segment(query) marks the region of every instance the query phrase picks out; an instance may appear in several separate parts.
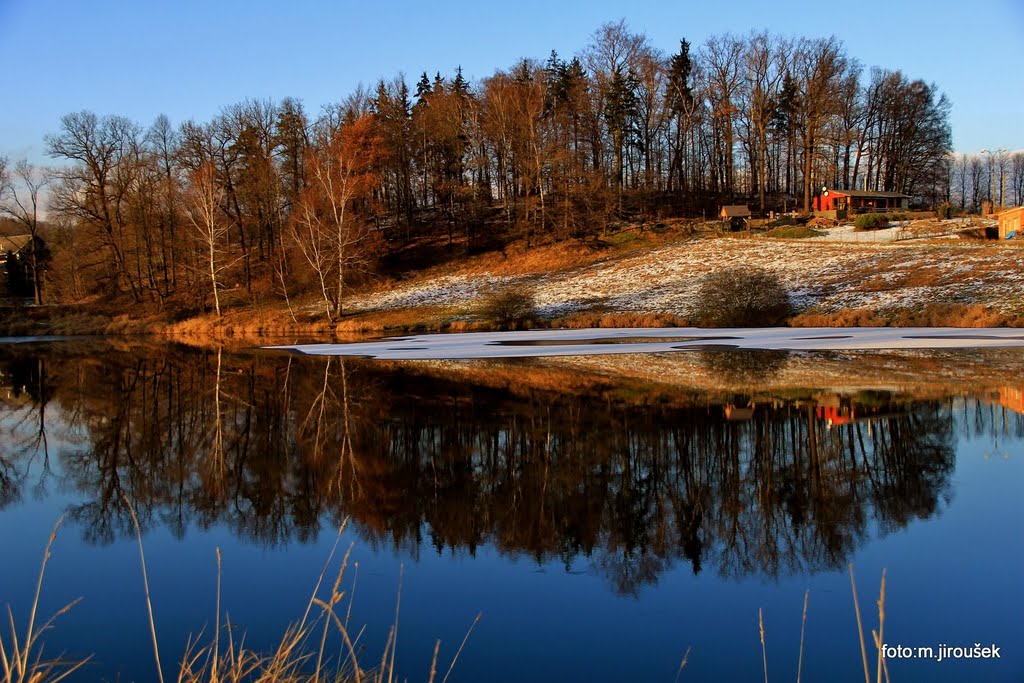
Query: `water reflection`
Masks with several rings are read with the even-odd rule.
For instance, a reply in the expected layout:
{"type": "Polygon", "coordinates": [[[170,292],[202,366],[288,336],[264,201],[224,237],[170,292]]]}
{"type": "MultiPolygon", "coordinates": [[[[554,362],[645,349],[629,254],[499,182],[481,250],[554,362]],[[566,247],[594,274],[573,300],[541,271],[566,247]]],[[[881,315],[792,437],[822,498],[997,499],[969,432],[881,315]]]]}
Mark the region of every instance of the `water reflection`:
{"type": "MultiPolygon", "coordinates": [[[[415,555],[426,547],[474,552],[483,545],[544,561],[559,557],[568,570],[581,558],[621,593],[634,593],[682,559],[696,572],[773,576],[841,567],[870,535],[890,532],[939,511],[950,497],[956,421],[980,431],[995,429],[990,403],[912,400],[884,392],[847,394],[801,392],[771,397],[686,395],[652,403],[639,392],[563,392],[525,384],[513,392],[375,362],[160,348],[83,356],[43,350],[8,350],[0,367],[4,445],[0,450],[0,506],[18,500],[28,486],[41,496],[53,485],[73,490],[78,501],[67,511],[90,543],[106,543],[133,530],[122,499],[134,501],[144,528],[164,524],[182,538],[190,528],[225,524],[240,538],[269,546],[315,540],[321,528],[351,517],[359,533],[379,546],[391,546],[415,555]]],[[[1001,426],[1020,439],[1024,421],[1012,413],[1001,426]]],[[[757,374],[746,351],[736,373],[757,374]]],[[[788,361],[776,352],[760,367],[777,368],[788,361]]],[[[725,367],[722,352],[709,352],[708,366],[725,367]]]]}

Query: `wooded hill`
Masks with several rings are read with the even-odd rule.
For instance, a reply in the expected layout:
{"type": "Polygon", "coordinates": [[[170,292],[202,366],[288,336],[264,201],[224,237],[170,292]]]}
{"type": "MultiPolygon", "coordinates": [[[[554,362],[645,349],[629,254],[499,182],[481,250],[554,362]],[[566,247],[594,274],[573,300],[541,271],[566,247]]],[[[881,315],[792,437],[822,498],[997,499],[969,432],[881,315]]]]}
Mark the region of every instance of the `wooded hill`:
{"type": "Polygon", "coordinates": [[[566,59],[553,52],[545,61],[526,59],[473,83],[458,69],[449,76],[422,74],[411,89],[402,75],[355,92],[312,117],[297,99],[246,101],[226,107],[212,121],[173,124],[163,115],[147,127],[123,117],[83,111],[67,114],[45,145],[61,168],[4,170],[4,207],[31,232],[37,231],[41,197],[49,195],[47,299],[67,302],[109,297],[154,303],[178,314],[219,307],[224,288],[242,291],[250,304],[315,294],[339,317],[347,287],[369,273],[415,263],[419,246],[443,244],[449,253],[500,247],[513,239],[533,243],[594,236],[616,221],[676,216],[714,216],[722,203],[748,203],[756,210],[808,208],[820,186],[899,191],[935,204],[951,195],[949,103],[935,86],[880,67],[867,70],[835,39],[790,38],[762,32],[717,36],[695,48],[683,39],[674,54],[665,54],[621,21],[600,26],[582,52],[566,59]]]}

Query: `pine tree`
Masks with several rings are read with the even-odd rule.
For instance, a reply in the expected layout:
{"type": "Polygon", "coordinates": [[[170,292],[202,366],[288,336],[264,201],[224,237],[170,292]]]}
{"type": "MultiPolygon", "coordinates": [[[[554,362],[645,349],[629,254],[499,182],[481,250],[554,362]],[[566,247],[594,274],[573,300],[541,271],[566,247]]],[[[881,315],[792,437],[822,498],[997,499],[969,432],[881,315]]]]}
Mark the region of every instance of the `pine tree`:
{"type": "Polygon", "coordinates": [[[667,103],[670,113],[676,118],[675,141],[668,185],[672,187],[673,175],[678,175],[680,187],[685,191],[688,186],[684,169],[686,165],[685,147],[692,122],[695,105],[692,82],[693,65],[690,55],[690,43],[685,39],[680,39],[680,51],[671,57],[670,61],[666,94],[667,103]]]}
{"type": "Polygon", "coordinates": [[[621,191],[623,184],[623,155],[634,128],[637,107],[634,78],[630,75],[623,75],[619,69],[612,74],[605,97],[604,117],[613,145],[614,163],[613,176],[616,187],[621,191]]]}

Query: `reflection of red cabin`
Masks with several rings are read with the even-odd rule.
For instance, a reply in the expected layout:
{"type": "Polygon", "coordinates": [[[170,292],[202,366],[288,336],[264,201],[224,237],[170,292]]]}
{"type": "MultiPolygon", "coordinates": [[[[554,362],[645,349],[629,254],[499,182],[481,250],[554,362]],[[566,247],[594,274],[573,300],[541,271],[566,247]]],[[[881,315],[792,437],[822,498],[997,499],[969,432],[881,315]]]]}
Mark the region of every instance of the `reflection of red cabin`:
{"type": "Polygon", "coordinates": [[[820,195],[814,198],[814,211],[844,211],[856,213],[863,212],[881,212],[895,210],[907,210],[910,197],[901,193],[854,190],[833,190],[825,189],[820,195]]]}
{"type": "Polygon", "coordinates": [[[855,417],[852,409],[848,407],[838,406],[819,406],[816,410],[816,414],[818,418],[826,422],[828,427],[845,424],[853,421],[855,417]]]}

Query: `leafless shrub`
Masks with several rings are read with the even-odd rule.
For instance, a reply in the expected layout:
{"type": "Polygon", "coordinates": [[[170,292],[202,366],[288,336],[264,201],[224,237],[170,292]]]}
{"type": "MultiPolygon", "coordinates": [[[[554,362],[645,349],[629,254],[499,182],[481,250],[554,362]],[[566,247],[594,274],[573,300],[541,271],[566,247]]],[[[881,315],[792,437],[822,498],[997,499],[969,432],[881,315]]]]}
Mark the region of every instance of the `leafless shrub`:
{"type": "Polygon", "coordinates": [[[534,291],[526,285],[516,284],[497,289],[493,289],[480,297],[477,314],[483,318],[493,322],[503,329],[513,329],[521,327],[528,321],[536,316],[536,307],[534,291]]]}
{"type": "Polygon", "coordinates": [[[788,293],[779,278],[769,271],[755,268],[733,268],[714,272],[705,276],[699,288],[693,317],[700,327],[758,327],[782,325],[793,311],[788,293]]]}

